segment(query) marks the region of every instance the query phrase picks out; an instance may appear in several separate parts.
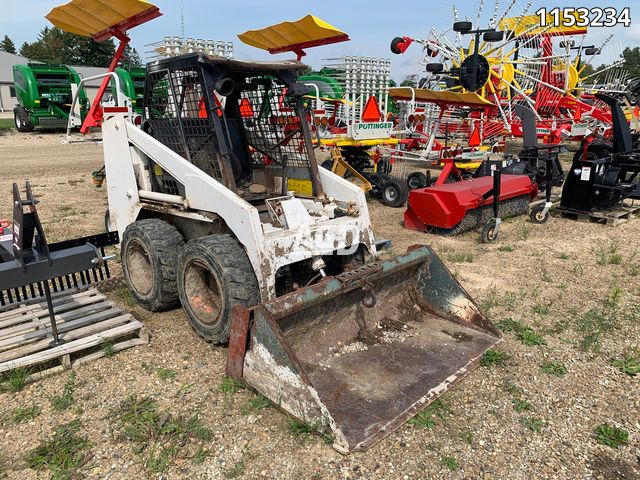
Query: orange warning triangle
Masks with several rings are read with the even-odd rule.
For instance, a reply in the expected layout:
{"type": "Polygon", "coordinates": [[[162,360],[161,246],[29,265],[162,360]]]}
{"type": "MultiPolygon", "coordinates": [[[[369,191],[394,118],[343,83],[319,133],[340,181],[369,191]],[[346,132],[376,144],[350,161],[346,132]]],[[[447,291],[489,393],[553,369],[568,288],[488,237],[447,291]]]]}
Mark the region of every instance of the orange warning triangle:
{"type": "Polygon", "coordinates": [[[371,96],[367,101],[363,112],[361,118],[363,122],[379,122],[382,115],[381,111],[376,100],[375,96],[371,96]]]}
{"type": "Polygon", "coordinates": [[[240,113],[242,118],[253,118],[254,114],[254,111],[250,102],[247,98],[243,98],[241,101],[240,106],[240,113]]]}
{"type": "Polygon", "coordinates": [[[468,142],[469,147],[476,147],[480,145],[481,143],[480,132],[478,127],[474,127],[474,129],[468,142]]]}

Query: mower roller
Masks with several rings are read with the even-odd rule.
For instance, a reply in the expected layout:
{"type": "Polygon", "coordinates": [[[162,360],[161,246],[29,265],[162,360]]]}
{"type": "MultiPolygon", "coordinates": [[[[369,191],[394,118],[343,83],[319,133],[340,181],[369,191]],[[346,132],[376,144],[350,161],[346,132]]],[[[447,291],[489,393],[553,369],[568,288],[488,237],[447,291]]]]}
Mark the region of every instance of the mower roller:
{"type": "MultiPolygon", "coordinates": [[[[516,105],[515,110],[523,125],[524,147],[517,158],[507,157],[499,161],[486,160],[471,179],[464,179],[451,159],[445,160],[445,167],[433,186],[413,190],[409,193],[408,206],[404,215],[404,226],[409,229],[446,235],[455,235],[483,227],[490,229],[499,226],[499,219],[525,214],[529,211],[540,190],[544,189],[546,193],[545,202],[533,207],[531,219],[538,224],[546,221],[551,205],[550,196],[551,188],[562,184],[564,176],[558,157],[560,146],[538,147],[534,111],[521,105],[516,105]],[[499,178],[494,178],[499,171],[499,178]],[[494,226],[489,225],[493,220],[494,226]]],[[[483,239],[493,241],[497,235],[487,237],[483,231],[483,239]]]]}

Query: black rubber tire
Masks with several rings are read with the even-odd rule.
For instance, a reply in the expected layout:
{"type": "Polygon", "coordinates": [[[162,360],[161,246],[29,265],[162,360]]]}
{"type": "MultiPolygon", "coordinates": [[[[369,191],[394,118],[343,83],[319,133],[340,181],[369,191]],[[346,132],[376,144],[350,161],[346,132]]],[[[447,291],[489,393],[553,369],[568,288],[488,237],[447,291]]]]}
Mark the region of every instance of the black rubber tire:
{"type": "Polygon", "coordinates": [[[404,53],[400,50],[399,45],[403,44],[405,42],[404,38],[400,37],[396,37],[391,41],[390,48],[391,52],[395,54],[401,54],[404,53]]]}
{"type": "Polygon", "coordinates": [[[382,194],[382,188],[389,179],[388,175],[381,173],[362,173],[365,177],[371,184],[372,188],[369,192],[369,197],[376,199],[380,199],[382,194]]]}
{"type": "Polygon", "coordinates": [[[499,236],[499,231],[496,231],[496,219],[492,218],[483,225],[481,233],[481,243],[495,243],[499,236]]]}
{"type": "Polygon", "coordinates": [[[407,185],[410,190],[427,187],[428,185],[428,181],[427,177],[424,173],[420,172],[412,172],[407,178],[407,185]]]}
{"type": "Polygon", "coordinates": [[[401,182],[394,179],[390,179],[384,184],[381,190],[381,196],[380,200],[384,205],[395,208],[401,207],[406,203],[408,196],[408,188],[406,182],[401,182]]]}
{"type": "Polygon", "coordinates": [[[547,222],[551,213],[548,210],[543,216],[544,206],[537,206],[530,211],[529,216],[531,222],[537,224],[543,224],[547,222]]]}
{"type": "Polygon", "coordinates": [[[147,310],[154,311],[161,311],[177,306],[179,302],[176,281],[176,268],[178,257],[184,246],[184,239],[177,229],[168,223],[159,219],[144,219],[133,223],[127,227],[123,235],[121,247],[122,268],[126,283],[134,299],[147,310]]]}
{"type": "MultiPolygon", "coordinates": [[[[604,148],[598,146],[587,149],[587,160],[595,160],[608,157],[612,153],[604,148]]],[[[573,161],[576,162],[582,160],[584,153],[582,149],[576,151],[573,157],[573,161]]]]}
{"type": "Polygon", "coordinates": [[[330,160],[326,160],[321,163],[321,167],[330,171],[332,170],[333,163],[334,162],[330,160]]]}
{"type": "Polygon", "coordinates": [[[377,170],[377,173],[382,174],[388,175],[391,173],[392,169],[392,165],[391,161],[387,158],[382,158],[378,163],[376,170],[377,170]]]}
{"type": "Polygon", "coordinates": [[[473,27],[472,23],[468,21],[458,21],[453,24],[453,30],[456,32],[466,32],[470,31],[473,27]]]}
{"type": "Polygon", "coordinates": [[[179,256],[177,270],[177,284],[179,297],[191,325],[198,335],[207,341],[217,344],[228,342],[233,306],[238,304],[247,307],[255,306],[260,300],[260,291],[254,271],[243,247],[231,234],[214,234],[209,236],[189,241],[179,256]]]}
{"type": "Polygon", "coordinates": [[[19,106],[14,108],[14,122],[17,130],[23,133],[32,132],[34,129],[34,127],[25,108],[19,106]]]}
{"type": "Polygon", "coordinates": [[[444,68],[443,64],[441,63],[428,63],[425,68],[427,72],[434,73],[439,73],[443,72],[444,68]]]}

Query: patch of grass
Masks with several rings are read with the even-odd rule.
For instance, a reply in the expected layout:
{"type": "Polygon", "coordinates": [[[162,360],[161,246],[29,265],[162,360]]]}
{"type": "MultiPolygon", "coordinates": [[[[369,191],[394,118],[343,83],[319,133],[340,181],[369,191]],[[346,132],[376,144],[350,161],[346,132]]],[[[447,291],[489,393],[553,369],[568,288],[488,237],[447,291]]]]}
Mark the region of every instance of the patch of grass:
{"type": "Polygon", "coordinates": [[[52,479],[57,480],[82,478],[78,470],[90,459],[87,450],[92,446],[87,437],[80,434],[81,426],[80,420],[77,419],[56,429],[53,437],[29,452],[26,457],[27,465],[38,472],[46,468],[50,470],[52,479]]]}
{"type": "Polygon", "coordinates": [[[452,457],[447,456],[443,456],[440,460],[440,464],[452,471],[456,471],[458,468],[458,463],[456,459],[452,457]]]}
{"type": "Polygon", "coordinates": [[[156,371],[158,377],[162,380],[167,380],[175,378],[177,374],[178,373],[174,370],[162,368],[158,368],[156,371]]]}
{"type": "Polygon", "coordinates": [[[584,267],[578,264],[574,264],[572,268],[572,273],[575,275],[580,275],[584,274],[584,267]]]}
{"type": "Polygon", "coordinates": [[[505,383],[505,388],[510,394],[515,395],[519,395],[525,392],[524,391],[521,387],[520,387],[512,382],[509,381],[505,383]]]}
{"type": "Polygon", "coordinates": [[[107,358],[113,357],[116,353],[113,342],[108,340],[102,343],[102,349],[104,353],[107,358]]]}
{"type": "Polygon", "coordinates": [[[225,376],[219,385],[219,390],[226,394],[235,394],[246,386],[242,383],[237,381],[231,377],[225,376]]]}
{"type": "Polygon", "coordinates": [[[0,374],[0,391],[7,391],[13,393],[20,391],[25,387],[27,380],[31,372],[26,368],[18,368],[13,370],[0,374]]]}
{"type": "Polygon", "coordinates": [[[544,329],[544,333],[555,335],[565,332],[569,327],[571,322],[568,318],[564,318],[557,321],[551,326],[544,329]]]}
{"type": "Polygon", "coordinates": [[[629,435],[628,431],[615,427],[606,423],[604,423],[595,429],[596,440],[599,444],[608,446],[613,448],[617,448],[622,445],[627,444],[629,439],[629,435]]]}
{"type": "Polygon", "coordinates": [[[5,118],[7,119],[2,118],[4,119],[0,119],[0,129],[13,129],[15,126],[14,120],[10,118],[5,118]]]}
{"type": "Polygon", "coordinates": [[[500,305],[499,294],[496,288],[492,287],[487,293],[482,303],[481,304],[481,308],[484,312],[489,313],[491,309],[500,305]]]}
{"type": "Polygon", "coordinates": [[[307,422],[293,418],[289,418],[289,430],[294,436],[306,439],[313,435],[319,435],[326,444],[332,444],[334,440],[333,438],[327,421],[316,421],[312,423],[307,422]]]}
{"type": "Polygon", "coordinates": [[[254,454],[250,449],[246,448],[242,452],[240,458],[236,461],[232,467],[228,469],[224,469],[225,478],[230,479],[235,479],[244,476],[246,465],[247,460],[251,460],[257,457],[257,454],[254,454]]]}
{"type": "Polygon", "coordinates": [[[537,304],[532,306],[532,312],[541,316],[545,316],[549,313],[549,309],[550,309],[549,305],[537,304]]]}
{"type": "Polygon", "coordinates": [[[473,431],[462,431],[464,432],[460,432],[459,436],[462,441],[469,445],[473,444],[474,436],[475,436],[473,431]]]}
{"type": "Polygon", "coordinates": [[[631,354],[623,355],[623,358],[617,359],[614,358],[610,359],[610,364],[619,369],[621,372],[631,376],[635,376],[640,374],[640,358],[631,354]]]}
{"type": "Polygon", "coordinates": [[[570,255],[566,253],[562,252],[560,253],[558,253],[556,257],[559,259],[564,260],[568,260],[570,257],[570,255]]]}
{"type": "Polygon", "coordinates": [[[452,262],[459,263],[473,263],[475,259],[474,254],[467,252],[458,252],[454,253],[447,254],[447,259],[452,262]]]}
{"type": "Polygon", "coordinates": [[[540,366],[540,370],[544,373],[556,376],[561,377],[565,376],[567,372],[567,368],[564,364],[557,362],[545,361],[540,366]]]}
{"type": "Polygon", "coordinates": [[[201,446],[199,446],[196,450],[196,451],[192,457],[192,460],[197,464],[203,464],[206,459],[212,455],[210,451],[206,449],[201,446]]]}
{"type": "Polygon", "coordinates": [[[446,415],[450,415],[453,413],[450,407],[442,399],[437,399],[407,422],[415,427],[433,429],[437,424],[437,419],[444,420],[446,415]]]}
{"type": "Polygon", "coordinates": [[[38,416],[42,410],[40,406],[34,405],[28,407],[23,407],[15,409],[11,414],[9,418],[10,422],[15,424],[27,422],[32,420],[38,416]]]}
{"type": "Polygon", "coordinates": [[[136,302],[127,286],[124,284],[118,284],[113,290],[114,295],[129,308],[133,308],[136,304],[136,302]]]}
{"type": "Polygon", "coordinates": [[[593,308],[576,319],[576,329],[582,336],[580,343],[580,347],[584,352],[592,349],[596,351],[600,349],[602,338],[605,334],[609,333],[619,328],[620,320],[616,312],[606,308],[602,309],[593,308]]]}
{"type": "Polygon", "coordinates": [[[514,251],[513,247],[508,245],[504,245],[506,246],[499,246],[497,250],[501,252],[504,252],[509,253],[514,251]]]}
{"type": "Polygon", "coordinates": [[[257,413],[261,410],[270,407],[272,404],[270,400],[266,397],[260,394],[251,398],[243,409],[242,412],[243,415],[248,415],[257,413]]]}
{"type": "Polygon", "coordinates": [[[514,320],[511,318],[507,318],[496,323],[498,328],[507,333],[513,333],[516,337],[522,343],[527,346],[545,345],[546,341],[543,336],[536,332],[529,326],[520,321],[514,320]]]}
{"type": "Polygon", "coordinates": [[[56,410],[65,410],[69,408],[74,402],[74,394],[76,387],[76,372],[71,372],[68,377],[68,379],[63,388],[63,393],[57,396],[51,397],[50,400],[52,407],[56,410]]]}
{"type": "Polygon", "coordinates": [[[504,366],[507,362],[509,356],[504,352],[494,349],[490,349],[485,352],[480,361],[480,364],[485,367],[490,367],[494,365],[500,366],[504,366]]]}
{"type": "Polygon", "coordinates": [[[134,394],[125,400],[113,411],[111,416],[116,428],[121,431],[121,437],[135,444],[134,451],[138,453],[142,462],[150,472],[158,473],[165,471],[176,458],[192,458],[203,444],[211,442],[214,433],[202,422],[197,414],[190,417],[184,416],[175,416],[168,412],[160,411],[156,402],[148,397],[139,398],[134,394]]]}
{"type": "Polygon", "coordinates": [[[531,403],[525,400],[519,399],[513,399],[512,401],[514,408],[514,409],[517,413],[521,413],[525,411],[528,411],[532,409],[532,407],[531,403]]]}
{"type": "Polygon", "coordinates": [[[520,237],[521,239],[526,241],[529,237],[533,230],[531,226],[527,224],[523,224],[520,229],[520,237]]]}
{"type": "Polygon", "coordinates": [[[596,255],[596,263],[601,266],[610,264],[615,265],[620,265],[622,262],[622,255],[618,253],[619,243],[613,242],[606,248],[602,246],[597,249],[595,253],[596,255]]]}
{"type": "Polygon", "coordinates": [[[543,420],[539,418],[535,417],[527,417],[529,416],[520,418],[520,423],[524,426],[528,428],[533,432],[540,433],[544,424],[543,420]]]}

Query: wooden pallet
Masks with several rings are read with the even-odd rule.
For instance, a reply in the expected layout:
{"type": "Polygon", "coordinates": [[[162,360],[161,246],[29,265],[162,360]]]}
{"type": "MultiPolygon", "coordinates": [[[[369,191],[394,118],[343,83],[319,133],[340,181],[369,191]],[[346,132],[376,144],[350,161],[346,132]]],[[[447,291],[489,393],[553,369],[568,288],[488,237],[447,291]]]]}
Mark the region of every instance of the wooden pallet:
{"type": "Polygon", "coordinates": [[[0,374],[20,368],[28,369],[31,381],[43,376],[103,357],[109,353],[149,343],[149,335],[143,324],[117,306],[94,288],[83,288],[54,293],[52,298],[60,338],[64,340],[63,344],[56,346],[50,346],[53,339],[46,302],[43,298],[28,301],[14,308],[8,307],[0,311],[0,374]]]}
{"type": "Polygon", "coordinates": [[[616,226],[626,222],[634,217],[633,215],[640,212],[640,206],[623,205],[588,213],[576,212],[569,210],[561,209],[557,209],[563,218],[568,218],[583,222],[601,223],[610,226],[616,226]]]}

